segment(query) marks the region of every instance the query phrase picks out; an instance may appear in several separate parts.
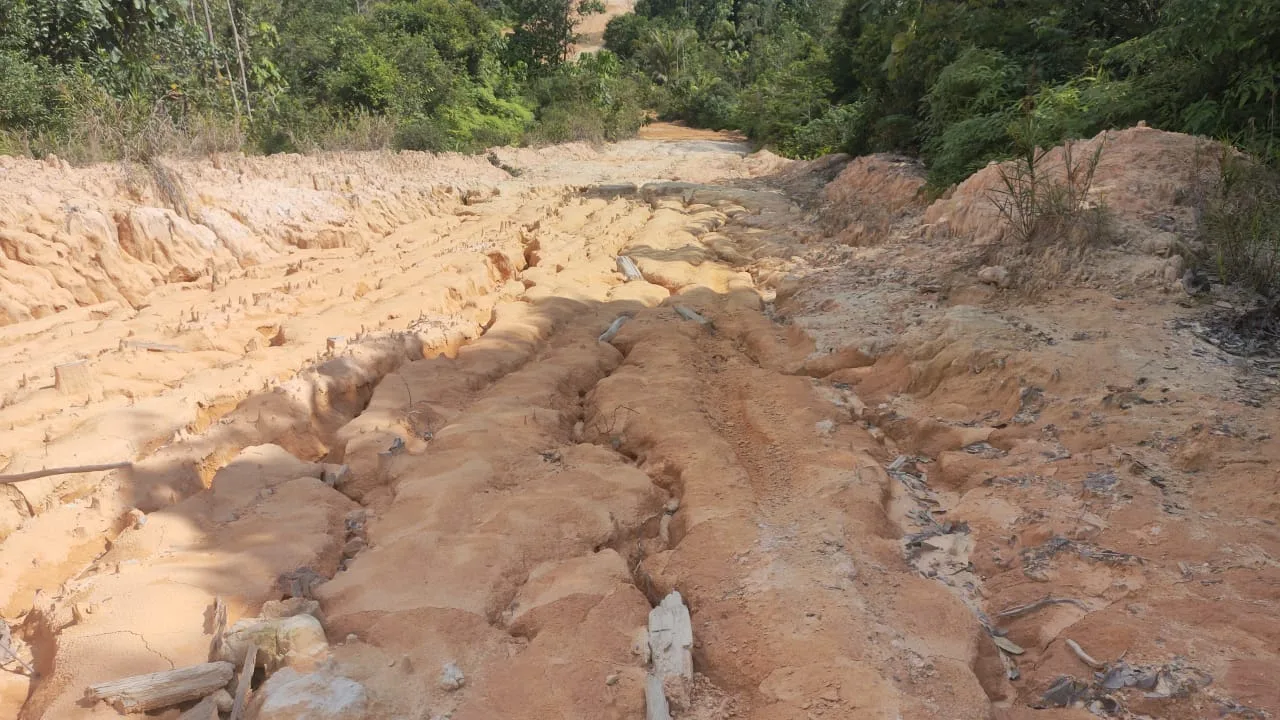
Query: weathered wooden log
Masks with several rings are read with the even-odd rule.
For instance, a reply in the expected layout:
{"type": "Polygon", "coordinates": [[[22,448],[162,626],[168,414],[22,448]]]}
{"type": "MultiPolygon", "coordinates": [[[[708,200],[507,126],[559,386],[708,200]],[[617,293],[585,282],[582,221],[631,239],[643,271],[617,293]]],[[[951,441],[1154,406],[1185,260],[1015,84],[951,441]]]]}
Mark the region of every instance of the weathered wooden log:
{"type": "Polygon", "coordinates": [[[230,662],[211,662],[193,666],[126,678],[90,686],[85,693],[89,699],[106,701],[122,713],[140,713],[172,706],[186,701],[203,698],[230,682],[235,667],[230,662]]]}
{"type": "Polygon", "coordinates": [[[642,275],[634,261],[629,256],[619,255],[616,261],[619,271],[623,274],[626,281],[630,282],[642,279],[642,275]]]}

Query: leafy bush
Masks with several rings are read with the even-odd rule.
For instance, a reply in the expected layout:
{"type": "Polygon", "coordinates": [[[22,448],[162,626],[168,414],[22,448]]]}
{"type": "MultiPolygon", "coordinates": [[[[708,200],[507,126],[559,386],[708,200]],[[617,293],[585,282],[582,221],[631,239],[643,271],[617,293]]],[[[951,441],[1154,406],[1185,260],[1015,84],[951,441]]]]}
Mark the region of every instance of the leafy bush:
{"type": "Polygon", "coordinates": [[[956,60],[944,68],[924,98],[928,131],[933,135],[941,134],[952,124],[1001,112],[1022,95],[1021,68],[999,51],[971,48],[962,53],[956,60]]]}
{"type": "Polygon", "coordinates": [[[928,159],[928,184],[936,190],[941,190],[961,181],[993,159],[1008,156],[1012,150],[1012,143],[1008,132],[1011,116],[1004,112],[965,119],[948,125],[941,134],[933,137],[926,144],[925,148],[928,159]]]}
{"type": "Polygon", "coordinates": [[[57,84],[58,74],[51,69],[47,62],[29,60],[20,53],[10,50],[0,50],[0,127],[23,128],[35,128],[51,124],[56,121],[60,109],[57,84]]]}
{"type": "Polygon", "coordinates": [[[866,109],[869,103],[860,102],[833,107],[816,119],[797,128],[780,147],[786,154],[801,158],[813,158],[836,152],[860,152],[866,143],[868,128],[866,109]]]}
{"type": "Polygon", "coordinates": [[[583,56],[573,63],[568,63],[531,83],[532,103],[537,106],[536,123],[528,139],[536,144],[572,141],[589,141],[616,140],[633,136],[645,120],[643,84],[633,74],[626,71],[617,57],[609,51],[596,54],[583,56]]]}

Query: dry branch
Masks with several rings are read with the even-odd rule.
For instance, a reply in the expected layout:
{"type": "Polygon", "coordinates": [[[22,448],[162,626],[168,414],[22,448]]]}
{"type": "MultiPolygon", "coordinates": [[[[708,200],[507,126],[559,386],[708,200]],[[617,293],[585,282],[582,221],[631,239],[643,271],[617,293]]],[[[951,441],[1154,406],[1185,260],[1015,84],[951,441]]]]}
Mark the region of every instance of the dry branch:
{"type": "Polygon", "coordinates": [[[21,473],[5,475],[0,475],[0,484],[7,484],[56,475],[103,471],[133,467],[133,463],[129,461],[111,463],[51,468],[21,473]]]}

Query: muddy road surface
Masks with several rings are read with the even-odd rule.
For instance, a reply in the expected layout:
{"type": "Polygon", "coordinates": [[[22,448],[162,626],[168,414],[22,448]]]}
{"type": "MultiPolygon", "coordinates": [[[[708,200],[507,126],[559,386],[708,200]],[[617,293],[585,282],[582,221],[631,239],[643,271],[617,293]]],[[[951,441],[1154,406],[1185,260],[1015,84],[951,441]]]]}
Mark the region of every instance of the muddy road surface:
{"type": "Polygon", "coordinates": [[[0,282],[11,288],[1,329],[6,473],[120,460],[131,467],[6,483],[0,570],[0,718],[196,717],[271,720],[711,719],[1266,718],[1280,711],[1280,537],[1272,374],[1205,341],[1206,304],[1175,292],[1172,248],[1147,241],[1152,202],[1181,213],[1180,194],[1123,180],[1148,150],[1158,165],[1182,140],[1143,128],[1119,134],[1113,179],[1118,222],[1144,239],[1099,251],[1088,272],[1030,297],[983,273],[964,191],[927,209],[917,167],[894,157],[787,162],[721,137],[663,126],[628,144],[497,151],[488,158],[352,157],[344,180],[341,158],[215,159],[164,166],[187,188],[183,208],[124,170],[25,163],[10,169],[28,179],[1,230],[0,282]]]}

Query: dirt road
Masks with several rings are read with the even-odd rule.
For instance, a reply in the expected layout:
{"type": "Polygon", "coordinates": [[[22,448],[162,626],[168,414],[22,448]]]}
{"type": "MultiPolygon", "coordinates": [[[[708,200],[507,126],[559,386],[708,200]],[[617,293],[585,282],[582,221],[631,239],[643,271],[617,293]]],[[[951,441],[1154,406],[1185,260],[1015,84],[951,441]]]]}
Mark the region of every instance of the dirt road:
{"type": "MultiPolygon", "coordinates": [[[[660,127],[653,137],[613,146],[498,151],[490,161],[440,157],[392,194],[377,158],[336,194],[293,188],[317,209],[267,256],[171,273],[181,234],[127,257],[168,274],[140,293],[32,315],[3,327],[5,377],[18,374],[3,410],[9,471],[124,457],[134,468],[10,485],[13,509],[0,550],[0,607],[18,657],[0,673],[0,719],[117,717],[110,703],[84,700],[87,685],[221,659],[240,665],[248,641],[260,647],[246,717],[264,720],[387,718],[646,718],[650,609],[677,590],[691,612],[693,678],[667,681],[663,692],[674,719],[1256,717],[1280,711],[1280,620],[1273,378],[1230,358],[1195,333],[1204,312],[1171,293],[1162,273],[1170,255],[1118,246],[1105,262],[1129,284],[1061,288],[1033,301],[974,279],[974,244],[940,231],[918,196],[918,169],[889,158],[790,163],[717,138],[660,127]],[[84,382],[54,381],[53,366],[71,363],[84,382]],[[619,256],[633,260],[640,278],[622,273],[619,256]]],[[[249,228],[259,201],[218,191],[215,171],[179,164],[201,218],[230,203],[249,228]]],[[[239,166],[240,184],[289,182],[269,164],[239,166]]],[[[104,191],[97,199],[126,228],[137,202],[104,191]]],[[[176,719],[200,694],[154,713],[176,719]]],[[[76,284],[52,261],[45,267],[61,288],[76,284]]],[[[1164,137],[1125,135],[1135,147],[1164,137]]]]}

